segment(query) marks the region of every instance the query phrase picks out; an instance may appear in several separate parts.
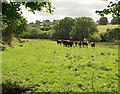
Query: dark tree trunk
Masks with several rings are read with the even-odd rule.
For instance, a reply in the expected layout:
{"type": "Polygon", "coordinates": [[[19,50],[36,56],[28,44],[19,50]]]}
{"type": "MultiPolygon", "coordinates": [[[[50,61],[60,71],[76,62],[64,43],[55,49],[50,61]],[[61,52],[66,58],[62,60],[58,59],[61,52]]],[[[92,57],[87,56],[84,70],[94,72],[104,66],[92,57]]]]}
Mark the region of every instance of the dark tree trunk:
{"type": "Polygon", "coordinates": [[[2,36],[2,40],[6,43],[11,46],[12,44],[13,34],[13,30],[12,26],[9,26],[8,29],[7,27],[5,31],[3,31],[2,36]]]}

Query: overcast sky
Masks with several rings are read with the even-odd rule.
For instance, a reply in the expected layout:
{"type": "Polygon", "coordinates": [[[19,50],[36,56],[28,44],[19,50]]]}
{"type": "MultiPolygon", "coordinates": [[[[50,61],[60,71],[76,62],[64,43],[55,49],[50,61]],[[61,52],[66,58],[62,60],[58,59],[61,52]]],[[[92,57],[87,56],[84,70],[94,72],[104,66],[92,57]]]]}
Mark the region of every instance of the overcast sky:
{"type": "MultiPolygon", "coordinates": [[[[42,20],[48,19],[52,21],[54,19],[61,19],[67,16],[67,17],[71,17],[73,18],[83,16],[85,16],[93,18],[94,21],[96,21],[101,17],[99,16],[94,12],[97,10],[101,10],[105,8],[106,8],[106,7],[109,3],[111,1],[115,2],[114,1],[116,0],[110,0],[106,1],[100,0],[51,0],[52,2],[52,6],[55,7],[54,14],[52,14],[41,12],[37,12],[34,14],[30,12],[29,12],[22,6],[23,15],[28,21],[29,22],[35,22],[37,20],[44,21],[42,20]]],[[[109,15],[107,16],[109,21],[113,18],[109,15]]]]}

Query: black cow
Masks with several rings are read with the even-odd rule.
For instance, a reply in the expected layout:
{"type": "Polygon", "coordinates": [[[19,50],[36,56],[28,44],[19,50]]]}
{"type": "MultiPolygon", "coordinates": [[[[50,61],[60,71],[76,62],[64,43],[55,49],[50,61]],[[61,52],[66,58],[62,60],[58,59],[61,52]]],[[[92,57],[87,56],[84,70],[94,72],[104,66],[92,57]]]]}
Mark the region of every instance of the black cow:
{"type": "Polygon", "coordinates": [[[69,40],[63,40],[63,44],[64,46],[68,46],[68,44],[69,40]]]}
{"type": "Polygon", "coordinates": [[[73,41],[69,41],[69,46],[72,47],[73,45],[73,41]]]}
{"type": "Polygon", "coordinates": [[[88,41],[83,41],[82,43],[84,48],[84,46],[88,47],[88,41]]]}
{"type": "Polygon", "coordinates": [[[79,47],[81,48],[82,43],[83,42],[79,41],[79,47]]]}
{"type": "Polygon", "coordinates": [[[77,46],[78,42],[76,40],[74,43],[77,48],[77,46]]]}

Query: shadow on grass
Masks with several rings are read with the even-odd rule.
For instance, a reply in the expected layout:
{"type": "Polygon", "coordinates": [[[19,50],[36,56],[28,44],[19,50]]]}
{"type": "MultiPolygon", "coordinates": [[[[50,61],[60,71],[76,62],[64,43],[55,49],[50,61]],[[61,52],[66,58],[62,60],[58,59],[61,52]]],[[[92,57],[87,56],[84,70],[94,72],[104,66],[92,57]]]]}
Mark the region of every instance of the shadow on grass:
{"type": "Polygon", "coordinates": [[[30,88],[25,88],[21,87],[18,85],[13,84],[10,82],[6,82],[8,83],[2,83],[2,94],[120,94],[117,92],[34,92],[36,91],[31,89],[33,88],[28,87],[30,88]]]}
{"type": "Polygon", "coordinates": [[[14,85],[16,84],[13,85],[12,83],[8,82],[6,83],[2,83],[2,94],[22,94],[20,93],[25,94],[28,92],[31,93],[33,93],[29,91],[31,91],[30,88],[25,88],[18,86],[20,85],[14,85]]]}

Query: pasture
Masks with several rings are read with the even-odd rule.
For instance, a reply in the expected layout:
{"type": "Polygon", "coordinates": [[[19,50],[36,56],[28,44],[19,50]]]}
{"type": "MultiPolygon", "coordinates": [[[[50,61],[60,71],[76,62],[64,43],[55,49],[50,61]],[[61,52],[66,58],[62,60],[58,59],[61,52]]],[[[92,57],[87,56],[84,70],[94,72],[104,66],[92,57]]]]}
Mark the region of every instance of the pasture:
{"type": "Polygon", "coordinates": [[[29,40],[24,43],[23,42],[23,46],[19,46],[20,44],[17,45],[13,47],[9,47],[4,51],[2,53],[2,70],[3,76],[2,74],[3,84],[3,92],[12,92],[12,94],[16,94],[16,92],[27,93],[34,92],[32,93],[39,92],[117,92],[118,90],[118,54],[117,45],[110,44],[106,43],[97,43],[95,48],[93,48],[89,46],[88,48],[84,47],[84,48],[75,47],[69,48],[71,47],[66,47],[61,45],[57,45],[55,41],[45,40],[29,40]]]}
{"type": "Polygon", "coordinates": [[[118,25],[113,25],[107,24],[109,25],[98,25],[97,27],[99,32],[106,32],[107,29],[111,29],[118,28],[118,25]]]}

